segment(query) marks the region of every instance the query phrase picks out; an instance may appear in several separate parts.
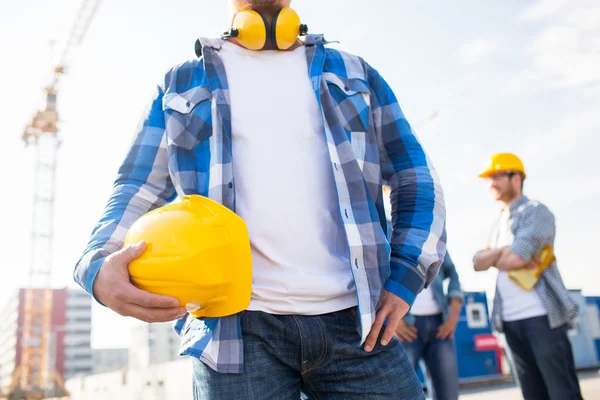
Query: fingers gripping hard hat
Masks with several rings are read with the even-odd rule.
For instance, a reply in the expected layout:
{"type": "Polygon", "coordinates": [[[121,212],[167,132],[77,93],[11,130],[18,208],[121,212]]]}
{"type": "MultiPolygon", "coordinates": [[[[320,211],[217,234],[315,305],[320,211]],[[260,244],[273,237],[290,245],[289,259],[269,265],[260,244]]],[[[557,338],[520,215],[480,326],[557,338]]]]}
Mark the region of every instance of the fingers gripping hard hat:
{"type": "Polygon", "coordinates": [[[249,306],[252,281],[250,244],[246,225],[240,217],[219,203],[199,195],[183,196],[181,202],[165,206],[148,213],[140,218],[131,226],[125,241],[126,246],[143,240],[148,245],[143,255],[129,264],[129,271],[133,284],[143,290],[156,294],[176,297],[189,312],[196,317],[220,317],[234,314],[244,310],[249,306]]]}
{"type": "Polygon", "coordinates": [[[524,177],[526,176],[524,167],[522,161],[516,155],[508,153],[499,153],[491,156],[489,160],[487,165],[486,170],[479,175],[480,178],[485,178],[496,173],[501,172],[510,171],[514,171],[522,173],[524,177]]]}

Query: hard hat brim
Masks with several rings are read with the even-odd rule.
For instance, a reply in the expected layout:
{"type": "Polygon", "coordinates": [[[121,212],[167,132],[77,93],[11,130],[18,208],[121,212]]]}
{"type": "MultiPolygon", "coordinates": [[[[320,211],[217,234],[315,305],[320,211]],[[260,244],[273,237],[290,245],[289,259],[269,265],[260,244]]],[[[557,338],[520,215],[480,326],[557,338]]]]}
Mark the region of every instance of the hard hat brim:
{"type": "Polygon", "coordinates": [[[478,175],[478,177],[483,179],[487,178],[491,175],[496,174],[494,173],[509,172],[513,172],[522,174],[524,180],[526,179],[526,175],[523,171],[511,169],[496,169],[492,170],[487,170],[482,173],[478,175]]]}

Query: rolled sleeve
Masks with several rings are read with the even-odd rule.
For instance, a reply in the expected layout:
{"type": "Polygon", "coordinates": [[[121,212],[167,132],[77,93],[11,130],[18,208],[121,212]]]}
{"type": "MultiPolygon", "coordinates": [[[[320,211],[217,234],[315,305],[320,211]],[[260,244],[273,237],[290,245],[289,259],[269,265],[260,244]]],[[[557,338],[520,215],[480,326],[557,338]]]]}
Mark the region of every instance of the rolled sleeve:
{"type": "Polygon", "coordinates": [[[412,304],[422,288],[429,285],[436,277],[445,254],[446,231],[445,226],[446,213],[443,193],[440,181],[432,164],[405,117],[391,89],[377,71],[369,67],[369,81],[372,92],[371,100],[373,111],[374,125],[379,147],[381,171],[382,178],[391,188],[390,200],[392,208],[391,218],[392,232],[390,243],[391,249],[391,274],[384,288],[412,304]]]}
{"type": "Polygon", "coordinates": [[[463,301],[464,297],[464,293],[462,289],[458,273],[457,273],[455,265],[452,260],[449,253],[447,251],[441,268],[444,273],[444,278],[449,279],[448,290],[448,299],[458,299],[463,301]]]}
{"type": "Polygon", "coordinates": [[[384,289],[392,293],[406,301],[409,305],[413,304],[417,296],[423,285],[423,279],[415,272],[415,268],[411,266],[408,266],[401,261],[391,261],[391,275],[384,285],[384,289]]]}
{"type": "Polygon", "coordinates": [[[555,220],[553,215],[543,204],[533,204],[527,206],[522,212],[518,223],[513,232],[514,236],[513,242],[508,249],[526,262],[529,263],[538,252],[547,244],[552,244],[553,239],[555,232],[555,220]]]}

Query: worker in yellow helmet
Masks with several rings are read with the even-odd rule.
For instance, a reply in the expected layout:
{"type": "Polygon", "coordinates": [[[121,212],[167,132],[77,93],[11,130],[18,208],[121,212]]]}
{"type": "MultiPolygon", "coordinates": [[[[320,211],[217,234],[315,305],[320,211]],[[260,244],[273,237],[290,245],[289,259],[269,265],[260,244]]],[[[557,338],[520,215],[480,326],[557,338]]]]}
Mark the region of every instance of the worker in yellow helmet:
{"type": "Polygon", "coordinates": [[[310,34],[288,0],[228,0],[230,18],[225,34],[196,41],[196,58],[176,65],[159,78],[154,98],[118,174],[111,197],[73,274],[78,283],[100,302],[120,314],[152,322],[178,319],[175,328],[181,337],[181,353],[193,358],[194,397],[200,399],[296,399],[308,391],[317,398],[364,399],[424,399],[422,387],[401,343],[393,334],[421,290],[433,283],[446,254],[445,211],[443,191],[434,167],[405,117],[392,89],[379,73],[362,58],[330,47],[322,34],[310,34]],[[391,184],[392,232],[388,242],[382,191],[382,182],[391,184]]]}
{"type": "Polygon", "coordinates": [[[554,245],[555,233],[555,218],[546,206],[523,195],[523,185],[527,176],[522,162],[515,154],[502,153],[491,156],[486,169],[478,176],[487,180],[492,194],[503,206],[486,246],[474,256],[474,270],[485,271],[493,267],[497,269],[498,273],[492,318],[494,329],[505,334],[506,340],[513,356],[514,366],[524,399],[582,399],[575,369],[573,356],[567,332],[568,326],[577,315],[577,307],[564,285],[556,263],[551,257],[550,264],[539,274],[539,278],[532,288],[511,277],[516,277],[513,272],[529,268],[538,270],[540,261],[537,256],[545,247],[554,245]]]}

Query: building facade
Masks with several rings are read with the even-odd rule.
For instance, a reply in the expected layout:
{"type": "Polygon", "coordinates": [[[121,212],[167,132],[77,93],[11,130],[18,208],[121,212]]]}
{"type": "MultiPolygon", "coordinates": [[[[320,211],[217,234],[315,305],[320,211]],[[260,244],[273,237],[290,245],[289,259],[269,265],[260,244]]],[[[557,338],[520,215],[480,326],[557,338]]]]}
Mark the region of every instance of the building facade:
{"type": "Polygon", "coordinates": [[[129,349],[125,348],[108,348],[104,349],[92,349],[93,371],[94,374],[98,374],[107,372],[120,370],[128,366],[129,349]]]}
{"type": "Polygon", "coordinates": [[[19,371],[18,386],[25,387],[54,380],[56,373],[64,380],[80,374],[90,374],[92,370],[91,337],[91,298],[81,289],[18,289],[0,309],[0,320],[3,326],[0,330],[0,392],[5,392],[15,377],[15,372],[19,371]]]}
{"type": "Polygon", "coordinates": [[[16,370],[18,355],[18,347],[19,310],[19,293],[17,290],[9,299],[6,303],[0,310],[0,320],[4,322],[0,332],[0,393],[10,385],[15,368],[16,370]]]}
{"type": "Polygon", "coordinates": [[[149,324],[141,322],[132,328],[132,342],[129,351],[129,366],[132,368],[145,368],[152,364],[156,364],[178,360],[180,340],[173,328],[173,323],[157,323],[149,324]]]}
{"type": "Polygon", "coordinates": [[[93,369],[93,362],[91,346],[91,330],[92,326],[91,311],[92,299],[84,290],[68,289],[66,295],[66,307],[64,333],[64,378],[67,379],[79,375],[88,375],[92,373],[93,369]]]}

